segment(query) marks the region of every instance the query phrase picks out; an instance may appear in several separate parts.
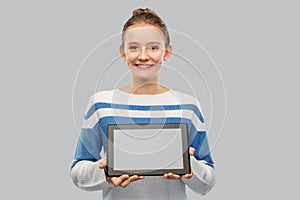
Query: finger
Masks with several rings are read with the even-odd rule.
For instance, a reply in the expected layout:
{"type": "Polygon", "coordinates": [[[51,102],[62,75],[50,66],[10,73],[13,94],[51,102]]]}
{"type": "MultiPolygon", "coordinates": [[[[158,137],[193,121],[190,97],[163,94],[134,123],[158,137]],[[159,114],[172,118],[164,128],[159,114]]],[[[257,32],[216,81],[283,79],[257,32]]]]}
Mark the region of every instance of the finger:
{"type": "Polygon", "coordinates": [[[110,178],[110,180],[111,184],[115,186],[116,187],[118,187],[118,183],[117,180],[118,182],[118,177],[114,177],[110,178]]]}
{"type": "Polygon", "coordinates": [[[100,163],[99,168],[101,169],[105,169],[106,167],[106,158],[103,158],[100,163]]]}
{"type": "Polygon", "coordinates": [[[107,174],[107,170],[106,165],[105,163],[100,163],[99,167],[102,171],[103,169],[106,175],[107,174]]]}
{"type": "Polygon", "coordinates": [[[120,184],[121,187],[126,187],[128,184],[137,180],[139,180],[139,176],[135,175],[133,176],[131,176],[120,184]]]}
{"type": "Polygon", "coordinates": [[[171,175],[173,179],[180,179],[181,177],[182,176],[175,174],[173,174],[171,175]]]}
{"type": "Polygon", "coordinates": [[[112,184],[116,187],[120,186],[120,184],[124,181],[119,177],[113,177],[112,179],[111,177],[112,184]]]}
{"type": "Polygon", "coordinates": [[[185,176],[183,176],[187,179],[190,179],[193,175],[193,174],[192,170],[190,174],[185,174],[185,176]]]}
{"type": "Polygon", "coordinates": [[[193,156],[195,152],[195,148],[190,147],[189,149],[189,153],[192,157],[193,156]]]}
{"type": "Polygon", "coordinates": [[[144,176],[141,176],[135,175],[130,177],[131,181],[132,182],[138,180],[144,179],[144,176]]]}
{"type": "Polygon", "coordinates": [[[176,174],[170,173],[166,174],[164,174],[164,178],[171,179],[180,179],[181,177],[181,176],[176,174]]]}
{"type": "Polygon", "coordinates": [[[131,182],[130,178],[126,179],[125,181],[121,182],[120,186],[124,188],[131,182]]]}
{"type": "Polygon", "coordinates": [[[119,177],[115,177],[111,178],[111,180],[114,186],[116,187],[120,186],[120,184],[124,181],[130,177],[127,175],[123,175],[119,177]]]}
{"type": "Polygon", "coordinates": [[[104,163],[100,163],[99,169],[100,168],[101,169],[105,169],[106,168],[106,164],[104,163]]]}
{"type": "Polygon", "coordinates": [[[187,179],[189,179],[194,175],[192,174],[186,174],[183,176],[187,179]]]}

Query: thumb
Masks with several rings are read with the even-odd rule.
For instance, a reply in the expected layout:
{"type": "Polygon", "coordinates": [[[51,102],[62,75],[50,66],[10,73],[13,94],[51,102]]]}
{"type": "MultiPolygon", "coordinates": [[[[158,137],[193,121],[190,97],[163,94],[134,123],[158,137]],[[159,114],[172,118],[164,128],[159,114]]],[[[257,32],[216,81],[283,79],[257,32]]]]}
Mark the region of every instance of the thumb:
{"type": "Polygon", "coordinates": [[[104,163],[100,163],[99,169],[100,168],[101,169],[105,169],[106,168],[106,164],[104,163]]]}
{"type": "Polygon", "coordinates": [[[99,168],[101,169],[105,169],[106,167],[106,158],[103,158],[100,163],[99,168]]]}
{"type": "Polygon", "coordinates": [[[193,156],[195,152],[195,148],[190,147],[189,149],[189,153],[192,157],[193,156]]]}

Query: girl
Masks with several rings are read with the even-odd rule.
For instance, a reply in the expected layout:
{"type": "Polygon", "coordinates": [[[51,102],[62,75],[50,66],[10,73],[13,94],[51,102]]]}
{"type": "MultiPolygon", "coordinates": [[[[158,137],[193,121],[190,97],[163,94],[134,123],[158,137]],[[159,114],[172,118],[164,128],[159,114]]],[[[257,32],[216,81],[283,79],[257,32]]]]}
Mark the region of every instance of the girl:
{"type": "Polygon", "coordinates": [[[120,54],[131,72],[131,80],[130,85],[117,89],[97,92],[89,100],[80,137],[76,150],[75,159],[71,168],[71,176],[75,185],[82,189],[90,191],[102,190],[104,199],[159,199],[182,200],[187,199],[186,192],[186,186],[198,193],[203,195],[210,191],[215,183],[214,163],[211,156],[204,126],[204,121],[198,100],[191,96],[168,88],[159,84],[160,69],[163,62],[167,60],[172,53],[172,48],[167,27],[160,17],[153,11],[147,8],[134,10],[132,16],[124,25],[122,35],[122,43],[120,47],[120,54]],[[106,177],[104,155],[107,150],[106,128],[108,124],[177,123],[183,122],[188,124],[190,147],[191,173],[183,176],[168,173],[163,176],[153,176],[123,175],[119,177],[106,177]]]}

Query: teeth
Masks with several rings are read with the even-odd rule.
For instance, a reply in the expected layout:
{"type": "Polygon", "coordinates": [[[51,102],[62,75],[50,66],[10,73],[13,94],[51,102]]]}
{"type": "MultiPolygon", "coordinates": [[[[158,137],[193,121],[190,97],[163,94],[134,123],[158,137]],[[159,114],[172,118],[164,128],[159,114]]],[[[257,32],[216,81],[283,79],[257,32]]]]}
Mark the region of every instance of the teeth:
{"type": "Polygon", "coordinates": [[[139,68],[143,68],[143,69],[151,67],[153,65],[138,65],[139,68]]]}

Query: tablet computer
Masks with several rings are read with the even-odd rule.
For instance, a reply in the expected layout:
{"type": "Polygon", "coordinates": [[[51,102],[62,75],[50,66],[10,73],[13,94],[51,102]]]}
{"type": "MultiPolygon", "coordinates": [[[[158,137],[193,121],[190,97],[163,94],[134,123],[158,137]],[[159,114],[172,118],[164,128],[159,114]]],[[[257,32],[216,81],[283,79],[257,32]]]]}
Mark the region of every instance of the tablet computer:
{"type": "Polygon", "coordinates": [[[119,176],[124,174],[133,175],[153,176],[162,175],[169,172],[180,175],[186,174],[190,173],[190,163],[189,148],[187,124],[185,123],[166,123],[162,124],[120,124],[108,125],[107,130],[108,137],[107,150],[107,176],[119,176]]]}

